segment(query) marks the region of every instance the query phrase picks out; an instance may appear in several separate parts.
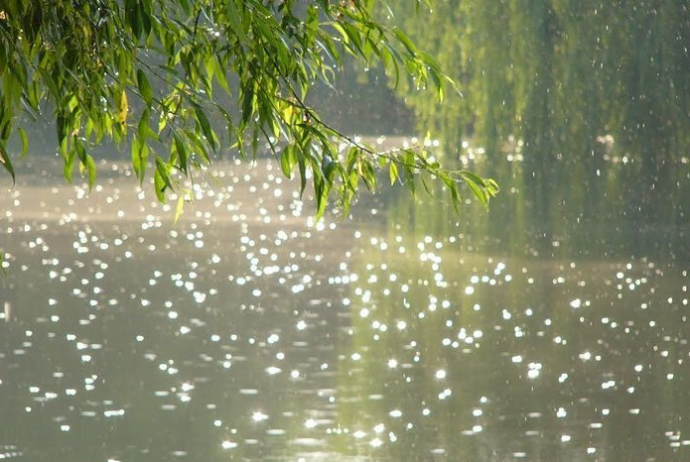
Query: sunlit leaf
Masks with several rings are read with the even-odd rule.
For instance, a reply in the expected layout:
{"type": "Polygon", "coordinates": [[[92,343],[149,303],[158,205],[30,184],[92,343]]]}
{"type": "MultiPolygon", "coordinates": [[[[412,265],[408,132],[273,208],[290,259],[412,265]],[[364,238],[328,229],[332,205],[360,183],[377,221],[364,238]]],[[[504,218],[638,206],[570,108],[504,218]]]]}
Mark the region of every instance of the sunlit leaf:
{"type": "MultiPolygon", "coordinates": [[[[335,69],[343,66],[343,51],[371,69],[380,64],[402,86],[434,87],[441,98],[451,78],[442,71],[431,54],[424,53],[401,28],[379,20],[379,3],[373,0],[334,2],[323,0],[289,1],[240,0],[156,2],[152,0],[124,0],[120,2],[37,2],[8,2],[13,12],[2,20],[3,37],[10,38],[11,49],[0,48],[0,139],[5,143],[16,130],[26,155],[29,137],[24,120],[17,115],[23,110],[34,117],[44,108],[54,108],[59,153],[64,162],[63,175],[70,182],[76,161],[91,188],[96,180],[96,161],[88,150],[105,141],[129,146],[131,165],[140,185],[144,183],[150,152],[155,156],[154,186],[158,199],[164,202],[166,191],[177,188],[176,169],[186,176],[185,181],[195,181],[194,169],[204,172],[213,159],[228,152],[247,159],[250,149],[255,158],[270,149],[287,177],[300,176],[300,195],[313,183],[317,217],[321,217],[334,195],[346,211],[361,187],[375,190],[378,177],[386,168],[391,184],[406,183],[414,193],[415,181],[421,174],[424,186],[448,173],[422,147],[386,154],[341,133],[311,107],[306,96],[319,82],[334,86],[335,69]],[[152,128],[151,116],[157,119],[157,130],[152,128]],[[216,97],[216,87],[226,91],[216,97]],[[168,150],[162,158],[159,149],[168,150]]],[[[456,181],[462,179],[483,203],[498,192],[496,182],[454,172],[454,183],[446,183],[456,204],[456,181]]],[[[4,146],[0,152],[0,161],[14,180],[15,172],[4,146]]]]}
{"type": "Polygon", "coordinates": [[[391,161],[389,165],[389,173],[391,185],[394,185],[396,181],[398,178],[398,170],[397,166],[394,161],[391,161]]]}
{"type": "Polygon", "coordinates": [[[177,200],[174,216],[173,223],[176,224],[181,216],[183,212],[184,208],[184,196],[180,195],[177,200]]]}
{"type": "Polygon", "coordinates": [[[120,96],[118,112],[117,117],[118,123],[124,128],[126,125],[129,108],[127,96],[126,91],[123,89],[120,96]]]}

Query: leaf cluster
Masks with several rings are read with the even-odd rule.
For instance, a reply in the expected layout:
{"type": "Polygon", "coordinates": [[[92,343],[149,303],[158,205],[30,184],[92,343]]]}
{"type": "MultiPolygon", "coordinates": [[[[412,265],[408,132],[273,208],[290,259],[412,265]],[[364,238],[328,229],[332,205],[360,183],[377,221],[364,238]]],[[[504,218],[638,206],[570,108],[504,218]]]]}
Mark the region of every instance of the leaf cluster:
{"type": "Polygon", "coordinates": [[[152,167],[156,196],[165,203],[169,191],[181,192],[186,181],[194,180],[223,149],[234,148],[244,159],[253,158],[266,145],[287,176],[299,175],[302,193],[311,177],[318,215],[322,216],[332,194],[346,211],[358,191],[360,182],[373,191],[379,169],[386,168],[392,183],[403,182],[414,191],[416,179],[439,178],[446,186],[457,209],[459,202],[458,182],[464,182],[484,204],[498,191],[495,183],[465,171],[446,171],[423,149],[408,149],[380,152],[333,129],[304,101],[316,80],[331,82],[345,55],[351,55],[366,63],[381,63],[393,80],[409,79],[419,88],[432,88],[439,99],[456,84],[441,71],[433,58],[419,50],[403,31],[376,20],[371,12],[380,7],[375,0],[37,0],[30,2],[10,0],[2,2],[0,21],[0,162],[14,179],[15,174],[6,145],[16,127],[26,153],[29,137],[17,121],[20,109],[36,118],[48,110],[56,120],[59,153],[64,162],[64,177],[70,182],[77,164],[91,186],[96,180],[96,164],[89,149],[107,139],[130,147],[131,165],[142,184],[152,167]]]}

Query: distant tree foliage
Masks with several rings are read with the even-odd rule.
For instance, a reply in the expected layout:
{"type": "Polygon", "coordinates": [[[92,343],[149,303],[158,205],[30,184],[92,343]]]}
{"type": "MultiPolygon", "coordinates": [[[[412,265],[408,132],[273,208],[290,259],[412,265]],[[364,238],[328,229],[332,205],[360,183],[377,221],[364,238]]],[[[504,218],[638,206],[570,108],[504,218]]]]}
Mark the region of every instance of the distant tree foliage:
{"type": "MultiPolygon", "coordinates": [[[[303,192],[311,175],[318,217],[322,215],[332,192],[341,204],[347,211],[361,180],[370,190],[375,188],[378,169],[387,169],[391,183],[404,182],[414,190],[416,181],[441,180],[457,208],[459,201],[458,183],[463,181],[484,204],[497,192],[496,183],[468,172],[444,170],[424,146],[381,153],[335,130],[304,102],[308,92],[317,80],[330,82],[346,54],[384,67],[393,81],[409,80],[421,88],[432,87],[440,100],[455,83],[442,72],[433,58],[419,50],[401,29],[379,22],[371,13],[389,7],[381,0],[33,0],[4,0],[0,2],[0,162],[14,179],[11,156],[6,147],[11,136],[18,136],[26,153],[29,138],[18,117],[21,110],[36,117],[49,111],[56,120],[59,153],[64,161],[64,176],[69,182],[77,164],[91,186],[96,179],[96,164],[89,149],[107,139],[130,146],[132,168],[143,183],[148,167],[152,168],[156,195],[164,202],[168,191],[182,192],[183,182],[202,171],[222,148],[234,147],[244,159],[253,156],[266,144],[287,177],[299,173],[303,192]]],[[[179,193],[178,214],[183,203],[179,193]]]]}
{"type": "Polygon", "coordinates": [[[686,152],[690,142],[690,4],[684,0],[653,2],[642,0],[610,1],[590,0],[448,0],[433,3],[433,13],[412,14],[414,9],[406,4],[398,9],[397,21],[418,45],[436,57],[441,67],[462,87],[464,99],[451,95],[441,108],[422,96],[413,93],[407,98],[418,117],[419,123],[444,139],[448,148],[459,145],[459,141],[470,134],[489,146],[507,140],[510,135],[521,138],[530,149],[530,157],[548,156],[581,159],[592,154],[602,143],[613,140],[625,153],[651,165],[676,152],[686,152]]]}

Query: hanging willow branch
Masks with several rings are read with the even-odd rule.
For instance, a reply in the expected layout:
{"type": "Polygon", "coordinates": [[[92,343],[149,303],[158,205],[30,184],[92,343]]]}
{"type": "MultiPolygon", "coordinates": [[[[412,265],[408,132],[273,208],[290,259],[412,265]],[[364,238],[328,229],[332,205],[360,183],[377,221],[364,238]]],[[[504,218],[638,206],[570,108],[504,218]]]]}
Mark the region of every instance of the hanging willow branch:
{"type": "Polygon", "coordinates": [[[305,103],[308,91],[318,80],[329,82],[347,53],[366,63],[379,62],[393,79],[409,78],[419,88],[431,87],[440,101],[448,89],[456,91],[454,82],[440,70],[434,59],[419,50],[402,30],[378,22],[372,14],[377,1],[165,0],[38,0],[30,2],[4,1],[0,17],[0,163],[14,180],[15,173],[7,147],[10,136],[17,132],[25,154],[29,138],[16,120],[21,108],[34,117],[49,109],[57,122],[58,150],[64,161],[64,177],[70,182],[77,164],[92,186],[96,180],[96,164],[89,150],[106,138],[130,146],[131,164],[141,183],[152,167],[157,198],[164,203],[168,192],[181,189],[181,182],[208,165],[223,145],[235,147],[243,158],[256,156],[260,141],[267,142],[287,177],[299,172],[303,193],[310,171],[319,217],[333,194],[346,210],[357,192],[360,180],[370,189],[375,189],[378,170],[386,168],[392,183],[403,181],[414,191],[415,179],[425,173],[444,182],[457,209],[460,199],[458,184],[463,182],[484,205],[498,192],[496,183],[468,172],[444,170],[424,148],[380,152],[335,130],[305,103]]]}

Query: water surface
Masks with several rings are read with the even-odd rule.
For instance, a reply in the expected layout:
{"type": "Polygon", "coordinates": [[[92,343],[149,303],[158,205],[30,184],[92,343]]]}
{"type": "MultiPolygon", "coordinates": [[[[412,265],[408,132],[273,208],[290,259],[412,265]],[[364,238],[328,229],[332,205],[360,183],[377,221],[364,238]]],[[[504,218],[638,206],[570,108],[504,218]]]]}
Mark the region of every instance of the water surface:
{"type": "Polygon", "coordinates": [[[102,164],[100,184],[93,192],[65,185],[49,164],[24,165],[20,185],[0,196],[2,243],[10,254],[10,274],[0,281],[0,303],[7,308],[0,330],[0,455],[27,461],[308,460],[652,460],[687,460],[690,442],[687,304],[688,250],[684,209],[666,195],[649,192],[649,184],[671,184],[675,199],[687,188],[687,167],[681,162],[650,179],[627,162],[604,161],[598,175],[579,175],[567,164],[534,174],[516,157],[491,164],[505,191],[488,211],[470,201],[457,216],[443,199],[413,198],[401,187],[361,199],[351,220],[330,215],[317,226],[309,217],[312,207],[296,199],[296,185],[280,178],[277,168],[261,160],[255,167],[221,162],[211,188],[199,193],[179,223],[172,224],[172,211],[136,188],[136,181],[122,164],[102,164]],[[539,185],[540,174],[561,184],[539,185]],[[641,184],[647,193],[630,196],[641,184]]]}

